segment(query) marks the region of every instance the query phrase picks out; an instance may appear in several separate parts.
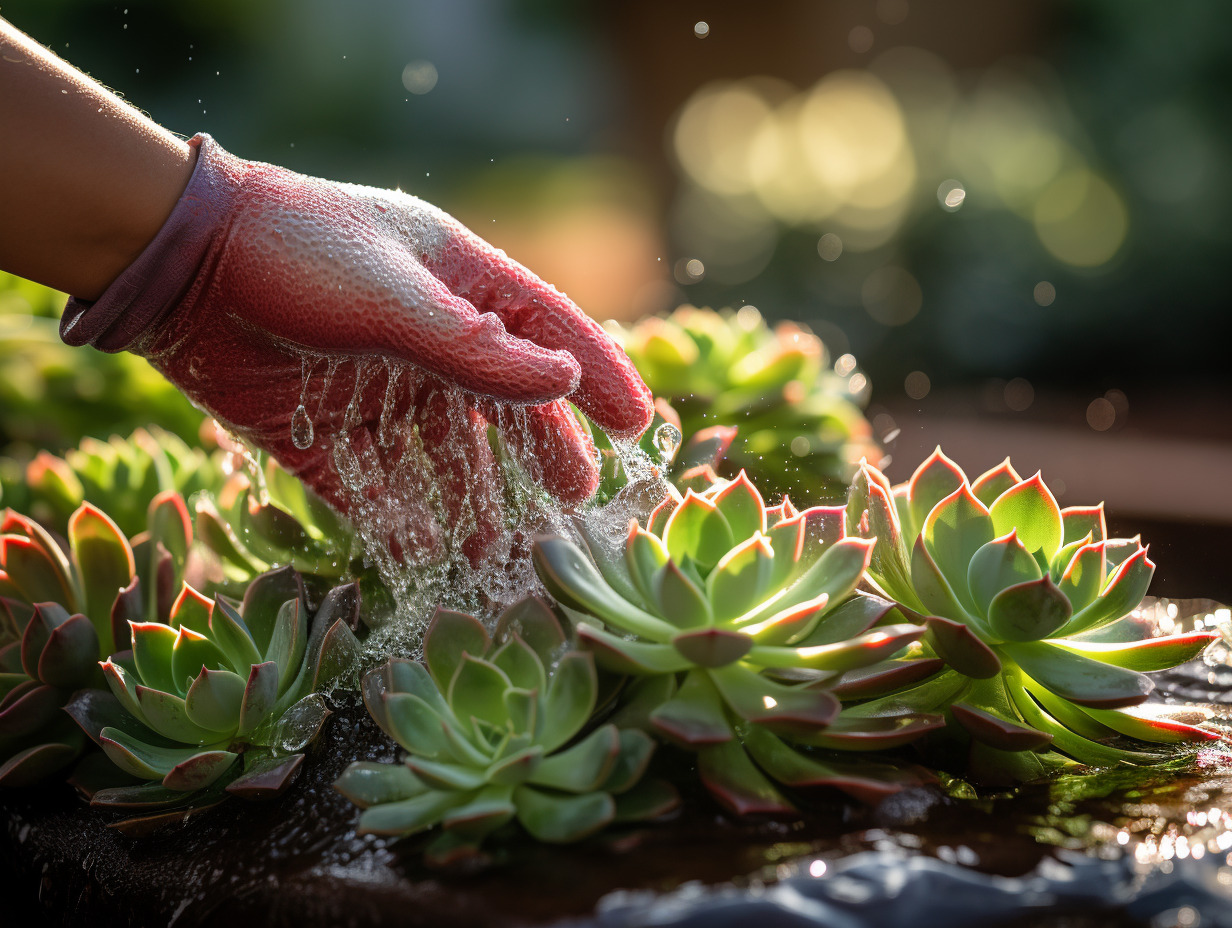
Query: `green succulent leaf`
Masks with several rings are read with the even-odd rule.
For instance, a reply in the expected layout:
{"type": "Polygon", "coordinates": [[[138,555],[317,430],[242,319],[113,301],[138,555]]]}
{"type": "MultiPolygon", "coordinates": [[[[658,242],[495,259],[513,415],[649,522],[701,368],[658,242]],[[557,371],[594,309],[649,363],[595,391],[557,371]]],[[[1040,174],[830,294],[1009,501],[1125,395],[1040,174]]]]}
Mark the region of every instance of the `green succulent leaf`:
{"type": "Polygon", "coordinates": [[[157,623],[131,623],[132,649],[138,675],[147,686],[170,692],[180,691],[173,673],[173,656],[178,633],[171,627],[157,623]]]}
{"type": "Polygon", "coordinates": [[[723,709],[722,698],[708,675],[701,671],[695,670],[688,673],[680,687],[671,698],[663,702],[649,713],[648,720],[658,732],[678,742],[692,746],[711,744],[732,740],[734,735],[723,709]]]}
{"type": "Polygon", "coordinates": [[[1018,717],[1007,718],[979,707],[956,702],[951,708],[954,719],[976,739],[997,749],[1007,751],[1018,751],[1039,750],[1048,746],[1053,740],[1053,735],[1023,725],[1018,717]]]}
{"type": "Polygon", "coordinates": [[[660,644],[622,638],[582,621],[577,627],[578,642],[594,654],[596,662],[601,666],[616,673],[633,674],[654,674],[679,672],[691,666],[691,661],[670,644],[660,644]]]}
{"type": "Polygon", "coordinates": [[[1137,672],[1101,662],[1044,642],[1015,642],[1002,645],[1002,649],[1033,679],[1057,695],[1076,703],[1094,708],[1119,708],[1140,704],[1155,687],[1148,678],[1137,672]]]}
{"type": "Polygon", "coordinates": [[[235,673],[246,676],[250,667],[262,661],[262,657],[257,648],[248,629],[240,615],[226,600],[219,596],[215,600],[209,623],[211,638],[225,655],[229,666],[235,673]]]}
{"type": "Polygon", "coordinates": [[[1104,503],[1092,507],[1077,506],[1067,507],[1061,510],[1064,532],[1064,543],[1068,545],[1089,535],[1092,542],[1097,543],[1107,540],[1107,533],[1104,510],[1104,503]]]}
{"type": "Polygon", "coordinates": [[[638,730],[625,729],[618,731],[619,745],[616,760],[609,772],[606,779],[600,786],[603,791],[616,795],[626,793],[640,782],[649,764],[655,749],[655,743],[647,734],[638,730]]]}
{"type": "Polygon", "coordinates": [[[767,815],[793,815],[797,810],[755,765],[739,742],[731,741],[725,743],[708,745],[698,752],[698,771],[703,783],[714,798],[724,807],[736,815],[762,814],[767,815]]]}
{"type": "Polygon", "coordinates": [[[1048,640],[1049,644],[1085,657],[1105,663],[1140,672],[1153,672],[1172,668],[1193,659],[1203,653],[1210,644],[1220,638],[1219,634],[1203,632],[1194,632],[1186,634],[1168,635],[1131,642],[1101,643],[1061,638],[1048,640]]]}
{"type": "Polygon", "coordinates": [[[135,563],[130,545],[116,524],[102,511],[86,502],[75,512],[68,522],[68,537],[73,560],[80,574],[85,601],[85,613],[94,622],[99,644],[98,655],[103,658],[116,650],[109,621],[112,606],[119,592],[130,584],[135,574],[135,563]]]}
{"type": "Polygon", "coordinates": [[[214,602],[185,583],[170,610],[170,626],[174,628],[187,628],[201,635],[208,635],[214,602]]]}
{"type": "Polygon", "coordinates": [[[941,617],[927,617],[926,622],[928,629],[927,639],[937,654],[956,670],[966,676],[978,679],[991,678],[1001,671],[1003,665],[997,654],[966,625],[941,617]]]}
{"type": "Polygon", "coordinates": [[[672,644],[676,651],[693,664],[702,667],[713,668],[726,666],[742,658],[754,645],[754,640],[749,636],[740,632],[721,628],[704,628],[697,630],[684,632],[674,638],[672,644]]]}
{"type": "Polygon", "coordinates": [[[713,501],[698,495],[690,490],[669,517],[664,530],[663,540],[672,558],[678,562],[687,557],[705,570],[712,568],[735,543],[733,532],[725,517],[713,501]]]}
{"type": "Polygon", "coordinates": [[[545,751],[550,753],[570,740],[588,720],[594,708],[598,690],[597,676],[591,655],[575,651],[567,653],[560,661],[552,674],[542,708],[542,733],[538,741],[545,751]]]}
{"type": "MultiPolygon", "coordinates": [[[[927,516],[920,536],[932,561],[965,610],[972,612],[979,611],[968,589],[968,567],[976,551],[993,540],[996,535],[991,517],[985,506],[964,483],[959,489],[938,503],[927,516]]],[[[913,555],[912,572],[914,577],[916,568],[913,555]]]]}
{"type": "Polygon", "coordinates": [[[579,840],[607,825],[615,817],[615,805],[611,795],[601,792],[594,792],[577,795],[563,795],[550,793],[524,784],[515,790],[513,796],[518,821],[535,839],[547,843],[567,843],[579,840]]]}
{"type": "Polygon", "coordinates": [[[447,700],[460,721],[465,722],[473,717],[502,727],[509,721],[502,694],[513,685],[508,676],[492,663],[465,653],[459,662],[448,689],[447,700]]]}
{"type": "Polygon", "coordinates": [[[235,731],[238,726],[246,685],[245,679],[230,671],[204,668],[189,687],[185,700],[185,708],[189,718],[196,725],[218,733],[235,731]]]}
{"type": "Polygon", "coordinates": [[[1102,542],[1079,545],[1065,567],[1059,582],[1060,589],[1069,601],[1074,612],[1080,612],[1095,601],[1101,590],[1105,578],[1106,564],[1105,552],[1106,544],[1102,542]]]}
{"type": "Polygon", "coordinates": [[[401,801],[377,804],[363,811],[359,818],[357,833],[392,836],[407,835],[423,831],[437,824],[450,810],[464,805],[472,798],[472,794],[453,791],[428,790],[418,795],[401,801]]]}
{"type": "Polygon", "coordinates": [[[988,610],[988,629],[1001,640],[1021,642],[1035,641],[1049,636],[1064,626],[1071,614],[1071,606],[1063,591],[1046,574],[1038,580],[1007,587],[993,597],[988,610]]]}
{"type": "Polygon", "coordinates": [[[835,719],[840,709],[839,701],[826,690],[781,684],[740,665],[733,665],[709,671],[708,675],[726,703],[738,715],[747,721],[763,724],[780,733],[810,732],[828,725],[835,719]]]}
{"type": "Polygon", "coordinates": [[[657,573],[653,582],[655,595],[654,599],[660,614],[678,628],[691,629],[710,625],[714,619],[708,598],[699,585],[689,578],[674,561],[669,560],[657,573]]]}
{"type": "MultiPolygon", "coordinates": [[[[208,745],[189,747],[164,747],[147,744],[123,731],[112,728],[104,728],[100,733],[100,741],[104,750],[112,761],[123,770],[144,780],[161,780],[182,764],[202,754],[211,755],[229,753],[208,745]]],[[[230,754],[230,761],[234,761],[238,755],[230,754]]]]}
{"type": "Polygon", "coordinates": [[[767,592],[773,588],[776,558],[774,551],[767,537],[757,532],[726,553],[719,561],[706,580],[707,594],[715,617],[720,621],[727,621],[744,614],[763,600],[767,592]]]}
{"type": "Polygon", "coordinates": [[[655,641],[667,641],[677,632],[674,626],[638,608],[619,596],[605,581],[594,566],[578,547],[562,537],[538,538],[533,545],[533,555],[536,571],[552,595],[565,605],[592,614],[617,627],[655,641]]]}
{"type": "Polygon", "coordinates": [[[441,824],[447,832],[471,839],[479,839],[511,821],[517,811],[513,799],[513,787],[496,784],[482,789],[467,803],[451,810],[443,816],[441,824]]]}
{"type": "Polygon", "coordinates": [[[621,752],[621,737],[615,726],[609,724],[598,728],[580,742],[543,760],[529,779],[530,784],[573,793],[583,793],[600,789],[612,772],[621,752]]]}
{"type": "MultiPolygon", "coordinates": [[[[450,754],[450,744],[445,733],[445,720],[437,711],[420,697],[409,693],[382,693],[385,717],[388,721],[387,731],[401,746],[419,756],[429,759],[439,759],[450,754]]],[[[482,754],[478,756],[481,762],[485,760],[482,754]]]]}
{"type": "Polygon", "coordinates": [[[1046,561],[1051,561],[1061,546],[1064,534],[1061,510],[1055,498],[1038,474],[1003,492],[988,509],[997,535],[1004,535],[1016,530],[1018,540],[1028,552],[1042,551],[1046,561]]]}
{"type": "Polygon", "coordinates": [[[225,656],[209,638],[181,625],[177,632],[173,647],[171,660],[172,679],[178,683],[175,691],[187,693],[190,681],[197,677],[204,669],[219,670],[227,664],[225,656]]]}
{"type": "Polygon", "coordinates": [[[1022,477],[1015,471],[1008,457],[1004,461],[984,473],[972,483],[972,493],[985,507],[989,507],[1003,493],[1022,482],[1022,477]]]}
{"type": "Polygon", "coordinates": [[[423,639],[424,659],[431,674],[442,689],[447,688],[457,672],[465,653],[475,658],[483,658],[492,644],[488,631],[477,619],[464,613],[438,608],[434,614],[423,639]]]}
{"type": "MultiPolygon", "coordinates": [[[[1156,565],[1148,557],[1146,548],[1137,546],[1134,553],[1121,563],[1105,586],[1101,594],[1093,603],[1074,615],[1062,631],[1063,635],[1069,636],[1097,629],[1126,615],[1140,604],[1149,586],[1156,565]]],[[[1111,544],[1106,550],[1111,551],[1111,544]]]]}
{"type": "MultiPolygon", "coordinates": [[[[965,475],[955,463],[943,454],[939,446],[916,470],[907,485],[907,499],[913,522],[917,532],[925,526],[928,515],[936,505],[966,484],[965,475]]],[[[909,543],[915,539],[908,539],[909,543]]]]}
{"type": "Polygon", "coordinates": [[[478,789],[488,782],[484,769],[471,767],[460,764],[428,760],[428,759],[412,755],[407,757],[405,764],[412,773],[429,788],[438,790],[467,791],[478,789]]]}
{"type": "Polygon", "coordinates": [[[731,530],[733,538],[738,540],[748,538],[757,533],[764,533],[766,529],[766,510],[761,494],[749,479],[744,470],[741,470],[735,479],[731,481],[712,497],[715,506],[724,517],[731,530]]]}
{"type": "Polygon", "coordinates": [[[334,788],[362,809],[387,803],[397,802],[412,798],[425,792],[427,788],[405,765],[397,764],[366,762],[352,762],[334,784],[334,788]]]}
{"type": "MultiPolygon", "coordinates": [[[[920,600],[929,613],[963,621],[973,618],[963,606],[952,587],[926,547],[923,534],[917,538],[912,550],[911,559],[911,578],[914,589],[920,600]]],[[[970,599],[969,592],[966,598],[970,599]]]]}
{"type": "Polygon", "coordinates": [[[994,597],[1007,587],[1040,579],[1043,573],[1035,558],[1019,540],[1013,528],[1008,533],[980,547],[971,558],[968,570],[968,585],[980,616],[985,616],[994,597]]]}
{"type": "Polygon", "coordinates": [[[240,711],[237,734],[243,736],[255,731],[268,720],[276,704],[278,695],[279,671],[278,666],[273,660],[252,666],[249,672],[240,711]]]}

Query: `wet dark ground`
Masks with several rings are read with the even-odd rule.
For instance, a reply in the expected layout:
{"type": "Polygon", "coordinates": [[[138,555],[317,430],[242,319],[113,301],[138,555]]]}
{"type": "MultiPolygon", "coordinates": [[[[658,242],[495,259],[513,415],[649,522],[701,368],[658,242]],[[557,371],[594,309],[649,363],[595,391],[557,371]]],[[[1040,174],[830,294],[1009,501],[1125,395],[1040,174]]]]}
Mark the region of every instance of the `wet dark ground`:
{"type": "MultiPolygon", "coordinates": [[[[1232,756],[1217,748],[1158,769],[1109,771],[976,796],[961,782],[900,793],[873,809],[852,805],[834,793],[803,797],[807,815],[798,823],[729,819],[701,792],[688,792],[681,811],[670,821],[609,832],[576,846],[551,847],[513,838],[489,867],[440,873],[421,864],[415,840],[392,842],[353,834],[356,809],[330,787],[350,759],[391,760],[395,752],[355,701],[339,703],[299,780],[279,802],[252,803],[233,800],[141,838],[109,828],[121,815],[86,809],[64,786],[6,794],[0,847],[4,924],[83,926],[348,925],[471,926],[782,925],[814,926],[1101,925],[1232,925],[1232,756]]],[[[1162,699],[1221,706],[1232,704],[1232,674],[1227,648],[1217,643],[1203,660],[1158,678],[1162,699]]],[[[1181,603],[1174,620],[1161,603],[1158,618],[1184,628],[1215,614],[1211,602],[1181,603]]],[[[663,754],[660,771],[683,785],[693,782],[686,755],[663,754]]]]}

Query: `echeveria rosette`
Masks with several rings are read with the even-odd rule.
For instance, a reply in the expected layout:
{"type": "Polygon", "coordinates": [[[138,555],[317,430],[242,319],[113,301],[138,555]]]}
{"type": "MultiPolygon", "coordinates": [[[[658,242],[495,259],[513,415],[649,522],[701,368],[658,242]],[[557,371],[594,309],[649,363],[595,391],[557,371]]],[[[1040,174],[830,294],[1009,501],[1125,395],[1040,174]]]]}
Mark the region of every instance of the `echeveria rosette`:
{"type": "Polygon", "coordinates": [[[628,328],[612,329],[652,392],[670,402],[678,414],[685,439],[716,424],[737,427],[740,434],[726,455],[728,477],[745,468],[768,493],[792,495],[812,503],[838,501],[861,458],[880,459],[880,451],[861,409],[868,396],[868,379],[851,364],[836,372],[821,339],[795,323],[781,322],[772,330],[754,307],[720,311],[682,306],[666,317],[648,317],[628,328]]]}
{"type": "Polygon", "coordinates": [[[1214,732],[1181,723],[1141,706],[1154,686],[1145,673],[1173,667],[1200,654],[1216,635],[1201,632],[1109,644],[1096,634],[1129,614],[1145,596],[1154,567],[1139,539],[1108,539],[1102,505],[1061,508],[1039,475],[1023,480],[1007,461],[970,482],[960,468],[937,449],[904,485],[892,488],[879,470],[865,464],[854,482],[848,506],[849,531],[876,539],[868,574],[883,593],[906,608],[927,617],[928,643],[953,669],[913,690],[888,698],[888,705],[949,709],[951,717],[977,741],[976,763],[988,771],[1025,779],[1064,762],[1063,755],[1089,765],[1151,762],[1157,755],[1108,745],[1117,735],[1157,744],[1219,737],[1214,732]]]}
{"type": "Polygon", "coordinates": [[[78,757],[87,742],[61,709],[75,690],[102,683],[97,661],[113,653],[112,611],[123,589],[135,584],[135,560],[129,542],[105,513],[85,503],[68,520],[65,547],[35,521],[10,510],[0,520],[0,661],[0,786],[26,786],[66,767],[78,757]]]}
{"type": "Polygon", "coordinates": [[[67,709],[87,733],[94,738],[114,764],[143,785],[98,790],[92,797],[94,804],[152,808],[185,802],[194,792],[208,788],[257,799],[283,789],[304,757],[299,752],[315,736],[328,713],[319,690],[331,677],[355,670],[359,647],[351,631],[358,619],[359,601],[355,585],[334,588],[324,597],[311,622],[301,577],[289,567],[263,574],[251,583],[239,608],[220,595],[211,600],[184,584],[165,621],[129,621],[132,650],[118,653],[101,664],[109,692],[87,691],[77,694],[67,709]]]}
{"type": "Polygon", "coordinates": [[[228,581],[241,584],[276,565],[289,564],[298,571],[336,581],[354,576],[352,559],[357,537],[348,523],[299,480],[283,469],[274,459],[258,451],[259,479],[255,486],[249,471],[237,470],[216,493],[199,495],[195,501],[197,537],[217,556],[228,581]]]}
{"type": "Polygon", "coordinates": [[[424,664],[395,658],[365,676],[364,701],[378,725],[408,753],[401,764],[354,762],[334,785],[362,809],[358,831],[400,837],[440,826],[442,831],[426,848],[427,857],[435,863],[476,854],[483,839],[515,820],[536,839],[552,843],[575,842],[615,821],[639,820],[663,814],[677,803],[676,793],[664,783],[641,780],[654,748],[646,734],[605,724],[583,734],[597,703],[598,683],[592,656],[569,648],[560,623],[541,602],[527,598],[504,612],[493,635],[474,617],[441,609],[435,614],[424,637],[424,664]]]}
{"type": "Polygon", "coordinates": [[[798,513],[789,501],[769,510],[743,471],[736,479],[667,499],[651,513],[646,528],[633,521],[627,539],[613,553],[601,538],[589,537],[589,552],[563,537],[540,538],[534,544],[534,562],[542,582],[577,624],[577,635],[604,668],[637,677],[623,714],[663,738],[698,751],[702,779],[720,802],[736,812],[790,812],[794,807],[770,781],[796,786],[832,784],[862,797],[897,789],[904,780],[873,765],[864,770],[795,752],[785,742],[842,750],[897,746],[939,725],[940,717],[909,712],[855,721],[840,713],[840,701],[830,690],[850,672],[865,669],[864,688],[871,695],[901,683],[903,669],[895,657],[925,632],[922,626],[888,623],[894,615],[890,602],[856,593],[873,543],[845,535],[842,508],[820,507],[798,513]]]}

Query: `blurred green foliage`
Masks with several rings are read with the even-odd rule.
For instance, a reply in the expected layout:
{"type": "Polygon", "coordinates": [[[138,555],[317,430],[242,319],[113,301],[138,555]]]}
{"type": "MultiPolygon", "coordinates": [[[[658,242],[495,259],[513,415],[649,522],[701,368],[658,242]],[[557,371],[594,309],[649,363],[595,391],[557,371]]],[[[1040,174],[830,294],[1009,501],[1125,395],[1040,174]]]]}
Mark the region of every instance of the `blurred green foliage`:
{"type": "Polygon", "coordinates": [[[58,454],[77,444],[84,435],[104,439],[114,433],[127,434],[139,426],[160,426],[196,446],[203,415],[141,358],[127,353],[107,354],[91,348],[73,348],[60,341],[57,324],[66,296],[0,271],[0,456],[26,462],[40,449],[58,454]]]}

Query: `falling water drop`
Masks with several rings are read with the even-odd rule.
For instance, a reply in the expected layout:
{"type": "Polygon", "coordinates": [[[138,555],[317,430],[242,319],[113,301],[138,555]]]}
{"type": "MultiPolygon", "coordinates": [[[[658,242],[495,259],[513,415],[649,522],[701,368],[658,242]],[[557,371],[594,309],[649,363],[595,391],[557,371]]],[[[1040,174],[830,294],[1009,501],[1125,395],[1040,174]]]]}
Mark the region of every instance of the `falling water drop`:
{"type": "Polygon", "coordinates": [[[292,442],[298,450],[306,450],[312,446],[314,439],[314,427],[305,407],[301,402],[294,412],[291,421],[291,432],[292,442]]]}
{"type": "Polygon", "coordinates": [[[655,448],[659,453],[662,462],[669,463],[673,460],[682,440],[681,430],[671,423],[664,422],[653,433],[652,442],[655,448]]]}

